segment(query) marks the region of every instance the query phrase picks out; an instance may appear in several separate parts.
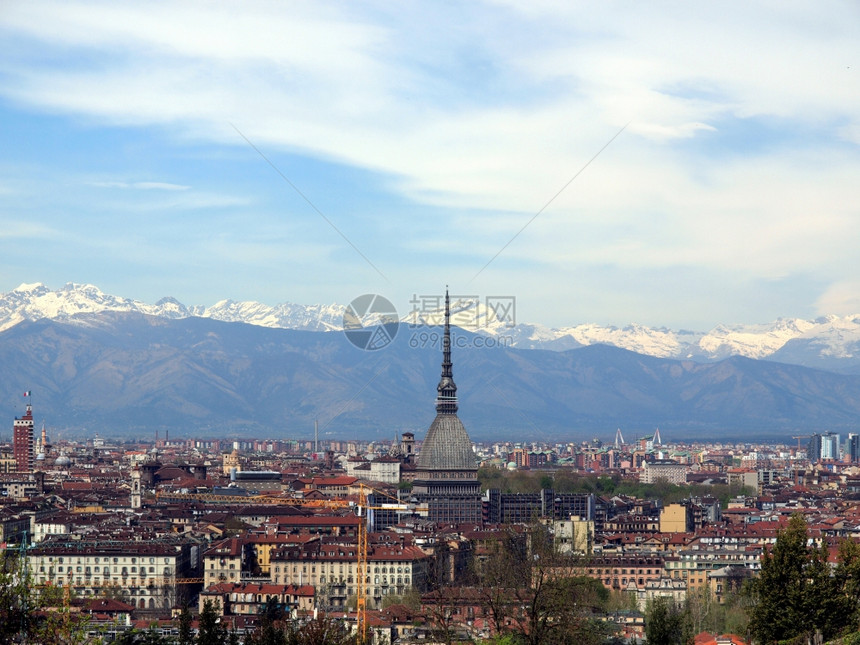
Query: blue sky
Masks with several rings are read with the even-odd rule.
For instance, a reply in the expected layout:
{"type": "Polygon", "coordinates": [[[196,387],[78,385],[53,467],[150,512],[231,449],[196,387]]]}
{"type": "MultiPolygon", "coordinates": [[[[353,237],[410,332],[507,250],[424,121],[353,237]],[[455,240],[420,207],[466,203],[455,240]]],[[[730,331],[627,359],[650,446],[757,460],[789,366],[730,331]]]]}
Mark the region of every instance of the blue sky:
{"type": "Polygon", "coordinates": [[[210,305],[220,299],[345,304],[360,293],[380,292],[406,312],[411,294],[437,293],[448,283],[455,294],[516,295],[518,320],[552,325],[637,323],[705,331],[718,324],[765,322],[781,317],[860,313],[860,63],[854,30],[860,22],[860,6],[852,2],[623,3],[531,2],[426,3],[148,2],[33,2],[3,4],[0,15],[0,291],[25,282],[92,283],[109,293],[151,302],[168,295],[188,304],[210,305]],[[624,131],[519,235],[512,237],[624,127],[624,131]],[[246,142],[245,137],[307,197],[312,207],[246,142]]]}

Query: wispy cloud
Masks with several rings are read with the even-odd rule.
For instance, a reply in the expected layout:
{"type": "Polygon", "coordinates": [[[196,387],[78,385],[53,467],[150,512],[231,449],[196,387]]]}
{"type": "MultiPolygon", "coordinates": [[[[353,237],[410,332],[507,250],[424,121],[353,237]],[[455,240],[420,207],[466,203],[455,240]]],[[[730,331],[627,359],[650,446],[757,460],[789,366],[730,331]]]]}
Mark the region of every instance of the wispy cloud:
{"type": "Polygon", "coordinates": [[[23,221],[9,221],[7,218],[0,226],[0,238],[5,239],[22,239],[37,240],[56,237],[61,234],[56,230],[39,222],[23,221]]]}
{"type": "MultiPolygon", "coordinates": [[[[506,289],[517,267],[540,267],[530,280],[559,283],[557,276],[587,275],[630,299],[668,299],[660,283],[671,272],[689,276],[686,289],[744,274],[752,289],[798,274],[808,284],[832,285],[819,302],[840,302],[841,276],[860,267],[852,242],[860,237],[855,181],[860,169],[860,97],[854,28],[860,21],[858,5],[834,0],[813,6],[753,2],[724,5],[654,3],[619,6],[543,1],[445,5],[272,4],[57,2],[18,3],[5,8],[0,34],[14,53],[0,56],[0,94],[8,104],[40,114],[69,115],[94,133],[131,126],[171,141],[174,146],[205,145],[218,152],[245,148],[230,122],[268,152],[361,169],[374,176],[387,208],[398,213],[390,235],[379,224],[360,245],[377,244],[404,267],[414,258],[453,257],[466,281],[591,155],[624,124],[631,122],[626,134],[508,248],[482,284],[506,289]],[[622,274],[648,275],[655,282],[626,292],[622,274]]],[[[258,203],[242,180],[222,192],[168,172],[105,173],[92,186],[163,195],[164,201],[120,207],[198,210],[222,206],[249,209],[258,203]]],[[[332,185],[344,213],[323,209],[340,228],[351,209],[351,195],[332,185]]],[[[312,237],[300,240],[323,262],[329,253],[328,240],[312,237]]],[[[237,248],[271,257],[255,240],[237,240],[237,248]]],[[[422,280],[427,267],[413,266],[398,279],[422,280]]],[[[590,292],[593,312],[607,302],[590,292]]],[[[752,299],[737,299],[736,313],[752,299]]]]}
{"type": "Polygon", "coordinates": [[[189,186],[163,182],[153,182],[143,181],[135,182],[113,181],[98,181],[90,183],[92,186],[106,188],[134,189],[137,190],[153,190],[180,191],[189,190],[189,186]]]}

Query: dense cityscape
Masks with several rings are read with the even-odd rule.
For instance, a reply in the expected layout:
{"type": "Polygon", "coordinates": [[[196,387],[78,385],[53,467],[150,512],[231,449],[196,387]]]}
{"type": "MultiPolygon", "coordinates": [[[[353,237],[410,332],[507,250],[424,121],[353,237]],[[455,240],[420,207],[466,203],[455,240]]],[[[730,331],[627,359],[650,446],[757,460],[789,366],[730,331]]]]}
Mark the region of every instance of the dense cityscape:
{"type": "MultiPolygon", "coordinates": [[[[4,612],[26,611],[27,621],[3,621],[9,638],[57,642],[74,634],[98,642],[192,642],[258,642],[279,623],[305,634],[324,633],[323,643],[351,639],[376,643],[531,642],[663,642],[659,628],[705,643],[744,643],[767,634],[750,599],[765,596],[754,584],[782,536],[805,532],[804,542],[822,549],[825,564],[843,568],[840,541],[860,533],[860,435],[825,433],[794,437],[791,445],[679,444],[663,439],[658,428],[649,436],[625,439],[620,428],[612,440],[548,445],[528,442],[472,443],[459,417],[447,314],[435,418],[422,440],[407,432],[387,442],[312,440],[234,440],[165,436],[121,445],[96,436],[83,442],[52,441],[46,428],[36,429],[30,391],[23,393],[24,414],[14,419],[12,441],[0,451],[0,538],[5,548],[4,612]],[[8,594],[23,582],[27,593],[8,594]]],[[[846,625],[817,625],[815,633],[831,636],[846,625]]]]}
{"type": "Polygon", "coordinates": [[[0,645],[860,645],[860,208],[860,91],[857,2],[517,2],[141,2],[29,0],[2,3],[0,23],[0,645]]]}

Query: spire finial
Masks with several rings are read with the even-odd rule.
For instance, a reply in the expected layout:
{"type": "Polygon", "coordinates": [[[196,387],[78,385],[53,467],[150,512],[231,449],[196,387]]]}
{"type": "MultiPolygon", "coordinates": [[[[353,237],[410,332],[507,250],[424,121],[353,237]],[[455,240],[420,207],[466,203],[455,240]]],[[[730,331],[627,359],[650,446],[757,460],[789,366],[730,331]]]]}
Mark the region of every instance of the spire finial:
{"type": "Polygon", "coordinates": [[[442,343],[443,352],[442,371],[440,382],[437,388],[436,410],[439,414],[456,414],[458,408],[457,403],[456,386],[453,380],[451,354],[450,319],[450,302],[448,288],[446,284],[445,307],[445,319],[442,343]]]}

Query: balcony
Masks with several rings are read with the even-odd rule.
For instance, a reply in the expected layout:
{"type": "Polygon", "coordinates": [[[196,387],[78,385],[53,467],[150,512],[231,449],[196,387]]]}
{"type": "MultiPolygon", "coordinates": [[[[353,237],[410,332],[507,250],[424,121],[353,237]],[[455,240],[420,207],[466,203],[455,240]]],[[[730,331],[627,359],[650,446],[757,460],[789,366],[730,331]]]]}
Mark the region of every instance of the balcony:
{"type": "Polygon", "coordinates": [[[263,584],[268,584],[272,582],[272,578],[268,576],[254,576],[249,573],[244,572],[240,572],[240,576],[239,578],[240,582],[244,583],[263,584]]]}

